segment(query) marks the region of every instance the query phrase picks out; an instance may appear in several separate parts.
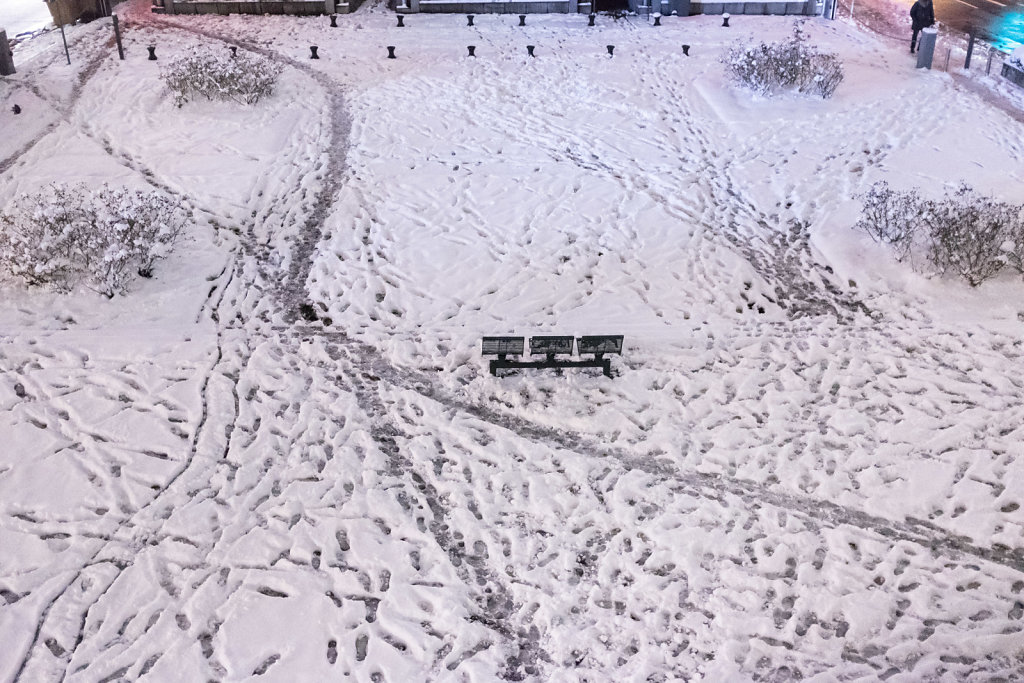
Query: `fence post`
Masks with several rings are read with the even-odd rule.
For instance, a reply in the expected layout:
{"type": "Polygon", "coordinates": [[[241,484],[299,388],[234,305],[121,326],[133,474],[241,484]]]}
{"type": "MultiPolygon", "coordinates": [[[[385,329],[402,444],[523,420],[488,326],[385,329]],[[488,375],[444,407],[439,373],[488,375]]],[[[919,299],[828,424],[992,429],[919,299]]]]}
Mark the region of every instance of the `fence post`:
{"type": "Polygon", "coordinates": [[[995,49],[990,47],[988,54],[986,69],[986,75],[990,75],[991,67],[994,55],[995,49]]]}
{"type": "Polygon", "coordinates": [[[975,42],[975,34],[973,30],[969,35],[969,39],[966,56],[964,67],[965,70],[969,69],[975,42]]]}
{"type": "Polygon", "coordinates": [[[16,73],[14,65],[13,58],[5,30],[0,29],[0,76],[12,75],[16,73]]]}

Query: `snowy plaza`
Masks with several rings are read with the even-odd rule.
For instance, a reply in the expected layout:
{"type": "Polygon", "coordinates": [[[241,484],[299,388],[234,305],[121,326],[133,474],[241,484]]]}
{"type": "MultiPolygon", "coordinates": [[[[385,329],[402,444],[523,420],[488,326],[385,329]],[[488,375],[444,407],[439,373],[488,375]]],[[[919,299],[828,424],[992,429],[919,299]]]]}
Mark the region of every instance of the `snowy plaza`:
{"type": "Polygon", "coordinates": [[[0,207],[54,182],[160,191],[193,213],[184,238],[153,276],[108,299],[84,288],[65,294],[0,278],[0,681],[500,681],[1022,681],[1024,666],[1024,280],[1008,270],[980,286],[916,271],[855,227],[864,193],[877,181],[935,196],[965,181],[982,194],[1024,204],[1024,129],[976,78],[917,68],[905,45],[844,22],[794,16],[664,17],[659,27],[638,16],[530,15],[522,27],[514,15],[410,15],[402,28],[384,4],[368,3],[330,27],[327,17],[160,16],[136,0],[118,6],[127,59],[119,61],[109,18],[67,29],[71,66],[55,30],[16,45],[17,75],[0,78],[0,207]],[[795,30],[842,59],[846,76],[832,98],[754,95],[727,80],[721,58],[738,41],[784,40],[795,30]],[[169,62],[195,48],[224,52],[233,45],[283,68],[275,93],[253,105],[201,100],[177,106],[160,77],[169,62]],[[611,379],[594,370],[524,370],[493,378],[479,348],[484,335],[624,335],[611,379]]]}

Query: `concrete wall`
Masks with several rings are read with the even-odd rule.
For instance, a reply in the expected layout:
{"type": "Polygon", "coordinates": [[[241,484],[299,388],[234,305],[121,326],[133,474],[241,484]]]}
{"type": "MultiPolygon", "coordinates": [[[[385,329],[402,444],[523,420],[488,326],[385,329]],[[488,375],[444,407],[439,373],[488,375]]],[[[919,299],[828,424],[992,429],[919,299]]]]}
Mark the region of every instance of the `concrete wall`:
{"type": "Polygon", "coordinates": [[[570,0],[523,0],[504,2],[493,2],[485,0],[416,0],[410,2],[406,12],[432,13],[481,14],[493,13],[502,14],[512,14],[569,13],[570,0]]]}
{"type": "MultiPolygon", "coordinates": [[[[501,2],[482,0],[399,0],[397,11],[401,13],[453,13],[476,14],[496,13],[515,14],[548,13],[590,13],[592,4],[581,0],[524,0],[501,2]]],[[[659,12],[663,15],[689,16],[702,14],[761,15],[795,15],[812,16],[817,14],[817,0],[753,0],[738,2],[695,0],[644,0],[644,4],[651,3],[651,12],[659,12]]],[[[630,7],[635,12],[639,4],[638,0],[630,0],[630,7]]]]}
{"type": "Polygon", "coordinates": [[[73,23],[83,16],[97,17],[110,15],[110,0],[47,0],[46,5],[56,25],[68,25],[73,23]]]}
{"type": "Polygon", "coordinates": [[[337,13],[346,13],[353,10],[358,6],[358,2],[337,2],[333,0],[262,0],[250,2],[246,1],[222,1],[212,0],[200,2],[183,2],[179,0],[164,0],[164,11],[168,14],[188,15],[193,14],[247,14],[262,15],[266,14],[307,16],[337,13]]]}
{"type": "MultiPolygon", "coordinates": [[[[199,2],[183,2],[179,0],[164,0],[164,11],[169,14],[281,14],[294,15],[343,14],[354,11],[362,0],[261,0],[253,2],[211,0],[199,2]]],[[[515,0],[501,1],[479,0],[398,0],[397,13],[411,13],[500,14],[577,13],[590,14],[592,3],[579,0],[515,0]]],[[[703,14],[760,15],[802,15],[809,16],[817,14],[817,0],[753,0],[741,2],[694,0],[645,0],[651,3],[653,12],[669,15],[687,16],[703,14]]],[[[635,12],[636,0],[630,0],[635,12]]]]}
{"type": "Polygon", "coordinates": [[[775,0],[744,2],[709,2],[702,0],[693,0],[691,4],[690,15],[705,14],[715,15],[727,13],[731,15],[797,15],[812,16],[817,14],[817,0],[775,0]]]}

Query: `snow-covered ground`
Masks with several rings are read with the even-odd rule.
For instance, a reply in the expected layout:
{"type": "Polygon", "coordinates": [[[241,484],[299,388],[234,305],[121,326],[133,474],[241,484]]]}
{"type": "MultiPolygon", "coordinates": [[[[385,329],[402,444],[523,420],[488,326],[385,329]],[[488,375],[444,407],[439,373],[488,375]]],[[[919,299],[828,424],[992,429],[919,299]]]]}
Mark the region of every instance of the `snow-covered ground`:
{"type": "Polygon", "coordinates": [[[9,38],[13,38],[19,34],[37,30],[52,24],[52,17],[44,0],[4,0],[0,5],[0,27],[6,30],[9,38]]]}
{"type": "Polygon", "coordinates": [[[17,46],[18,76],[0,81],[0,204],[54,180],[160,188],[196,211],[190,240],[126,297],[60,296],[3,282],[0,297],[0,681],[235,680],[481,681],[1020,680],[1024,675],[1024,345],[1024,284],[1011,274],[978,288],[913,274],[853,229],[859,195],[878,179],[933,195],[962,181],[1012,202],[1024,202],[1021,125],[941,73],[916,70],[905,50],[844,23],[788,17],[668,18],[657,29],[638,19],[532,16],[522,28],[514,16],[409,16],[403,29],[382,6],[366,6],[331,29],[323,17],[153,17],[144,3],[121,7],[128,60],[117,61],[106,20],[70,30],[71,67],[51,35],[17,46]],[[720,58],[732,41],[785,38],[799,22],[814,45],[840,53],[848,75],[833,99],[755,98],[725,82],[720,58]],[[158,81],[161,64],[197,44],[222,51],[232,43],[285,64],[278,94],[254,107],[200,101],[177,109],[158,81]],[[591,371],[525,372],[493,379],[478,351],[482,334],[625,334],[613,380],[591,371]],[[308,300],[324,319],[306,323],[296,312],[308,300]]]}

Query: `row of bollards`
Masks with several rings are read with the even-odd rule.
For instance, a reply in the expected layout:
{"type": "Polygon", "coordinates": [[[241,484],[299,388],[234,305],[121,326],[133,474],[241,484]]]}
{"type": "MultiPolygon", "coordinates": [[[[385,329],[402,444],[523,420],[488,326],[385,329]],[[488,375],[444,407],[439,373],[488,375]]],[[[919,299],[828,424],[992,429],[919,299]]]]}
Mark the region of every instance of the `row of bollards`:
{"type": "MultiPolygon", "coordinates": [[[[310,59],[316,60],[320,59],[318,52],[319,46],[309,46],[310,52],[310,59]]],[[[156,46],[149,46],[147,49],[149,53],[148,60],[157,61],[156,50],[156,46]]],[[[385,46],[388,52],[387,59],[397,59],[395,52],[397,46],[385,46]]],[[[526,49],[529,57],[536,57],[535,51],[536,45],[527,45],[526,49]]],[[[476,45],[467,46],[468,52],[468,56],[475,57],[476,45]]],[[[690,45],[684,43],[681,47],[684,55],[689,56],[690,45]]],[[[609,56],[614,56],[615,45],[607,45],[606,49],[609,56]]],[[[232,57],[237,57],[237,46],[228,46],[232,57]]]]}
{"type": "MultiPolygon", "coordinates": [[[[387,59],[397,59],[395,52],[396,46],[385,46],[388,52],[387,59]]],[[[318,52],[318,46],[310,46],[311,55],[309,59],[320,59],[318,52]]],[[[475,51],[477,46],[473,45],[467,45],[468,57],[477,57],[475,51]]],[[[526,49],[529,57],[536,57],[535,51],[536,46],[527,44],[526,49]]],[[[684,55],[689,56],[690,45],[684,43],[681,47],[684,55]]],[[[607,45],[606,49],[609,56],[614,56],[615,45],[607,45]]],[[[235,52],[237,48],[233,46],[229,48],[232,52],[232,56],[235,56],[235,52]]],[[[150,59],[157,59],[154,55],[150,59]]],[[[150,48],[151,51],[156,48],[150,48]]]]}
{"type": "MultiPolygon", "coordinates": [[[[330,22],[330,27],[337,28],[337,14],[329,14],[330,22]]],[[[595,20],[597,15],[591,12],[588,16],[588,26],[591,27],[595,26],[595,20]]],[[[661,20],[662,16],[659,12],[653,15],[654,21],[653,26],[661,26],[661,20]]],[[[397,14],[397,27],[405,27],[404,19],[406,15],[397,14]]],[[[471,14],[467,14],[467,26],[475,26],[475,15],[471,14]]],[[[526,26],[526,15],[518,14],[519,21],[518,26],[526,26]]],[[[730,15],[725,13],[723,16],[723,26],[728,28],[730,15]]]]}

